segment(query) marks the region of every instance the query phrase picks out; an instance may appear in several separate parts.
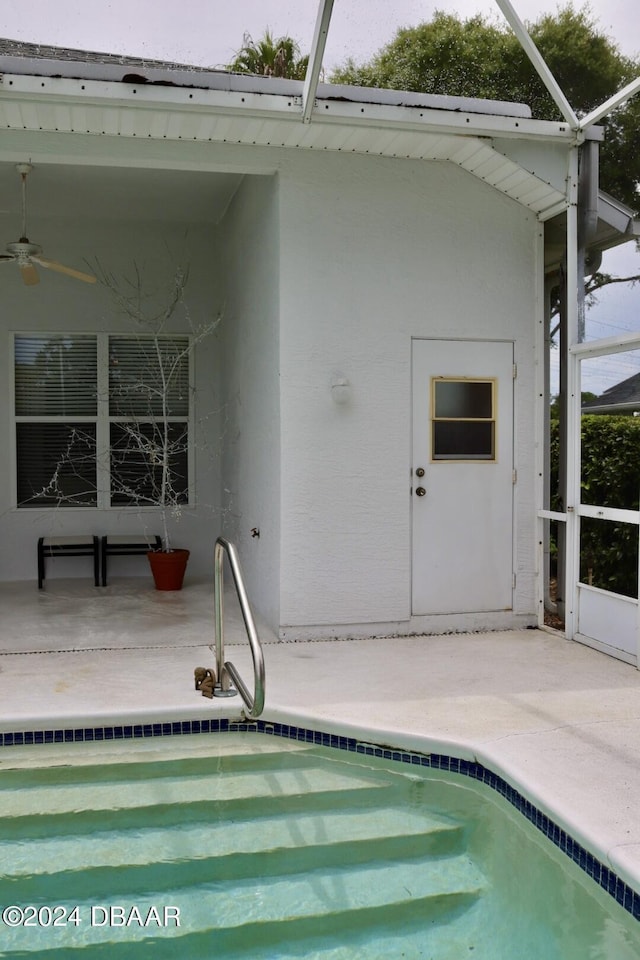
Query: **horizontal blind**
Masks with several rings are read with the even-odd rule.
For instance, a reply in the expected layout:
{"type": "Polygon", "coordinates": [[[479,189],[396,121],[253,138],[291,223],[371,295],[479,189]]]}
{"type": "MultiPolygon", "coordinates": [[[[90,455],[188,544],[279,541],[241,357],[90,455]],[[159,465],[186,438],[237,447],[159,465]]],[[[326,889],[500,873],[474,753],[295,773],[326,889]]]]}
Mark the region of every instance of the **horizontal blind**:
{"type": "Polygon", "coordinates": [[[176,505],[189,503],[189,466],[190,358],[192,343],[189,335],[161,336],[108,335],[104,334],[16,335],[14,340],[17,501],[18,507],[75,506],[97,506],[99,489],[110,488],[110,506],[176,505]],[[108,448],[98,453],[97,437],[103,449],[107,440],[108,448]]]}
{"type": "Polygon", "coordinates": [[[15,337],[15,416],[44,417],[62,417],[95,416],[97,412],[97,340],[95,336],[42,336],[31,336],[21,335],[15,337]]]}
{"type": "Polygon", "coordinates": [[[109,413],[111,417],[152,419],[162,416],[166,408],[166,416],[187,418],[189,411],[189,368],[190,340],[188,336],[109,336],[109,413]]]}

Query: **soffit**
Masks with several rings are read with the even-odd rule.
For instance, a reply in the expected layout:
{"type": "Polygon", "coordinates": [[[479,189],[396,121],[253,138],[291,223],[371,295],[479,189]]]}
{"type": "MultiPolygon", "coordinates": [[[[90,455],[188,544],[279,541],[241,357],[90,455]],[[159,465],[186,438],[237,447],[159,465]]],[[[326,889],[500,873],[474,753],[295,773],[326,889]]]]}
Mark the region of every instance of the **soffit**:
{"type": "Polygon", "coordinates": [[[398,158],[453,162],[544,219],[566,202],[564,192],[494,147],[493,138],[570,143],[566,124],[410,106],[394,106],[330,99],[318,101],[312,123],[301,123],[298,97],[132,84],[4,74],[0,88],[0,127],[6,130],[69,133],[160,141],[198,141],[375,155],[398,158]]]}

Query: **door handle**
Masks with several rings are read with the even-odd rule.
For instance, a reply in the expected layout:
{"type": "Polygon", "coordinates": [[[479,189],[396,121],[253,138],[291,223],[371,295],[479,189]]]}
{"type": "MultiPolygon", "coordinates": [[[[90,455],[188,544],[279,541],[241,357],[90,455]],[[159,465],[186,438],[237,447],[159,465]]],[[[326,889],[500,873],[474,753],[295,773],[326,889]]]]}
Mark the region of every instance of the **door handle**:
{"type": "Polygon", "coordinates": [[[420,486],[416,488],[416,496],[421,497],[425,496],[426,492],[425,488],[421,486],[420,486]]]}

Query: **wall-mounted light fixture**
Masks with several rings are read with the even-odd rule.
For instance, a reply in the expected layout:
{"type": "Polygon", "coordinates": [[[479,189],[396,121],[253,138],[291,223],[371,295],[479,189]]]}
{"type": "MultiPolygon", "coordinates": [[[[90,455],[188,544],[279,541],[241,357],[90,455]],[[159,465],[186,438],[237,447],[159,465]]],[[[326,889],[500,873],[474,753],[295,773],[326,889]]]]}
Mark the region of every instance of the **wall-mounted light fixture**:
{"type": "Polygon", "coordinates": [[[342,405],[346,404],[351,400],[352,392],[351,384],[347,377],[340,373],[335,373],[332,378],[331,383],[331,393],[333,401],[337,404],[342,405]]]}

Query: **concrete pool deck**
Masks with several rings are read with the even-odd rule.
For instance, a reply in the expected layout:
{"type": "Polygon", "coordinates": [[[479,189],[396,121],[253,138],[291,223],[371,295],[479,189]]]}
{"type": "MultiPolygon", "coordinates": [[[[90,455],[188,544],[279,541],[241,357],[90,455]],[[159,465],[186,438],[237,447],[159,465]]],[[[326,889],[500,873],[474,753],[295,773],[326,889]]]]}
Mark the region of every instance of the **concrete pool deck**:
{"type": "MultiPolygon", "coordinates": [[[[640,673],[633,667],[543,630],[337,641],[283,642],[264,632],[268,695],[262,719],[295,724],[427,752],[439,752],[477,760],[505,778],[629,884],[640,892],[640,673]]],[[[180,594],[161,595],[136,580],[116,582],[106,590],[63,580],[48,582],[40,593],[34,584],[5,584],[0,587],[1,622],[0,627],[0,731],[33,730],[124,723],[241,715],[240,698],[207,700],[193,690],[193,668],[212,664],[213,614],[210,585],[190,585],[180,594]]],[[[252,689],[252,667],[248,645],[242,641],[236,608],[228,604],[227,655],[252,689]]]]}

